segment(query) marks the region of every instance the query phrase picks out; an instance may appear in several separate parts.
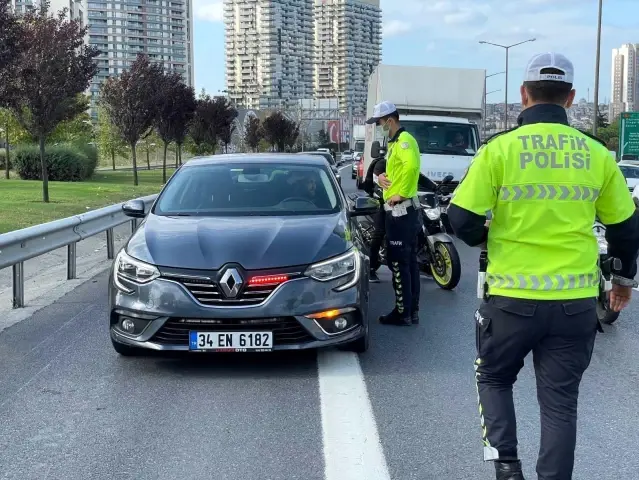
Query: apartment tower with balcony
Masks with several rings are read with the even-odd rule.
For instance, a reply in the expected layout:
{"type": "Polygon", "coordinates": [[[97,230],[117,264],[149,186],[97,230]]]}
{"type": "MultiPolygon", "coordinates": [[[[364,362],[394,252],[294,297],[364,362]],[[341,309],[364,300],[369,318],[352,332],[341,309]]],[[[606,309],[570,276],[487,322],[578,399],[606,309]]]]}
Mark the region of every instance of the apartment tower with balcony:
{"type": "Polygon", "coordinates": [[[369,76],[381,60],[382,30],[380,0],[314,0],[315,39],[314,52],[314,92],[316,98],[338,98],[340,112],[347,112],[348,106],[352,105],[354,115],[364,115],[366,110],[369,76]]]}
{"type": "Polygon", "coordinates": [[[237,105],[253,109],[285,109],[297,103],[298,99],[313,98],[313,15],[312,0],[225,0],[224,7],[226,70],[226,92],[237,105]]]}
{"type": "Polygon", "coordinates": [[[612,54],[611,93],[611,99],[609,105],[609,117],[610,121],[617,117],[622,111],[636,111],[639,107],[638,61],[639,45],[633,44],[624,44],[618,49],[613,49],[612,54]]]}
{"type": "Polygon", "coordinates": [[[92,116],[97,116],[95,107],[101,85],[109,76],[116,76],[128,68],[140,53],[146,54],[154,62],[161,62],[167,70],[180,72],[187,85],[194,85],[193,56],[193,0],[89,0],[87,6],[87,21],[89,25],[89,43],[99,49],[101,53],[97,59],[99,71],[92,81],[90,88],[92,116]]]}

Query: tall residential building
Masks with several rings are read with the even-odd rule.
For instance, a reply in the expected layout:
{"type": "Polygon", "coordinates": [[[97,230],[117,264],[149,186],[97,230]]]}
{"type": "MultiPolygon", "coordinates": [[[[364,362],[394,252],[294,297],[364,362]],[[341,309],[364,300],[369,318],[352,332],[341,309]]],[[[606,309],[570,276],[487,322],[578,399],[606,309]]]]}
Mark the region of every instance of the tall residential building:
{"type": "MultiPolygon", "coordinates": [[[[86,8],[82,0],[50,0],[49,11],[52,14],[56,14],[60,11],[65,8],[67,9],[67,18],[72,19],[79,19],[82,25],[86,25],[86,8]]],[[[15,13],[25,13],[29,10],[37,7],[41,4],[41,0],[10,0],[10,5],[15,13]]]]}
{"type": "Polygon", "coordinates": [[[313,19],[312,0],[224,0],[224,19],[226,35],[226,82],[228,95],[239,105],[254,109],[285,108],[300,99],[311,98],[313,93],[313,19]]]}
{"type": "Polygon", "coordinates": [[[639,45],[631,44],[624,44],[620,49],[613,49],[612,54],[611,91],[611,97],[609,105],[609,118],[611,121],[624,111],[634,111],[639,109],[638,66],[638,61],[639,45]]]}
{"type": "MultiPolygon", "coordinates": [[[[188,85],[194,85],[193,56],[193,0],[88,0],[87,11],[89,30],[89,43],[102,51],[97,60],[99,70],[90,87],[93,108],[98,97],[101,84],[110,76],[115,76],[127,69],[140,53],[147,54],[151,61],[163,63],[166,69],[180,72],[188,85]]],[[[91,115],[96,116],[95,107],[91,115]]]]}
{"type": "Polygon", "coordinates": [[[314,89],[316,98],[338,98],[340,110],[345,113],[349,105],[353,105],[353,114],[358,115],[365,114],[367,99],[369,77],[375,67],[381,60],[381,10],[379,0],[314,0],[315,31],[314,80],[314,89]]]}

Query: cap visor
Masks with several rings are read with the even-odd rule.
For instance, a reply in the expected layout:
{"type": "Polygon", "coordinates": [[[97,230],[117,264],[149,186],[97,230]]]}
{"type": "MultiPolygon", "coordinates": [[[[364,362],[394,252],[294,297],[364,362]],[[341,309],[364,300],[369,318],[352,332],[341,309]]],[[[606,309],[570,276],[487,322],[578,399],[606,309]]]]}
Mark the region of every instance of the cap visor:
{"type": "Polygon", "coordinates": [[[379,118],[374,117],[371,117],[364,123],[369,124],[376,124],[378,122],[379,118]]]}

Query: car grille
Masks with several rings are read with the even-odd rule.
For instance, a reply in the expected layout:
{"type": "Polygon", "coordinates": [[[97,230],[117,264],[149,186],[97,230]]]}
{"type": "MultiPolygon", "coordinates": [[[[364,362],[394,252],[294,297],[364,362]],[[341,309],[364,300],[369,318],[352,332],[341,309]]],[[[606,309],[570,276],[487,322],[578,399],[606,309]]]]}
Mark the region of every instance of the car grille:
{"type": "Polygon", "coordinates": [[[285,345],[305,343],[315,340],[301,324],[293,317],[280,317],[264,319],[226,319],[222,320],[204,319],[192,319],[170,318],[150,340],[160,344],[189,346],[189,331],[208,332],[264,331],[272,331],[274,336],[274,345],[285,345]]]}
{"type": "Polygon", "coordinates": [[[266,285],[246,286],[236,298],[226,298],[214,280],[194,278],[185,279],[177,277],[167,276],[163,276],[162,278],[180,283],[202,304],[212,306],[250,306],[257,305],[265,301],[277,287],[279,285],[266,285]]]}

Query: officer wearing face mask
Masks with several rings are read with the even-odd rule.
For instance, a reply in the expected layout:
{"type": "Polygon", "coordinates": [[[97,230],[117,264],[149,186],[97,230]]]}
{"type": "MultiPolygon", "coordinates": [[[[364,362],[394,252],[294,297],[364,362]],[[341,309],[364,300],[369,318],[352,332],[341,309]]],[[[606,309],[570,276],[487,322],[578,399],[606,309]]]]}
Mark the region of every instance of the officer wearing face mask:
{"type": "Polygon", "coordinates": [[[388,138],[386,172],[378,176],[378,181],[383,190],[386,231],[388,265],[391,271],[396,303],[391,312],[380,317],[380,323],[393,325],[408,326],[419,322],[419,314],[420,274],[417,259],[417,236],[420,228],[418,212],[419,202],[417,196],[420,167],[420,153],[416,139],[402,128],[399,121],[399,114],[394,104],[385,101],[375,106],[373,116],[366,122],[381,127],[388,138]]]}

